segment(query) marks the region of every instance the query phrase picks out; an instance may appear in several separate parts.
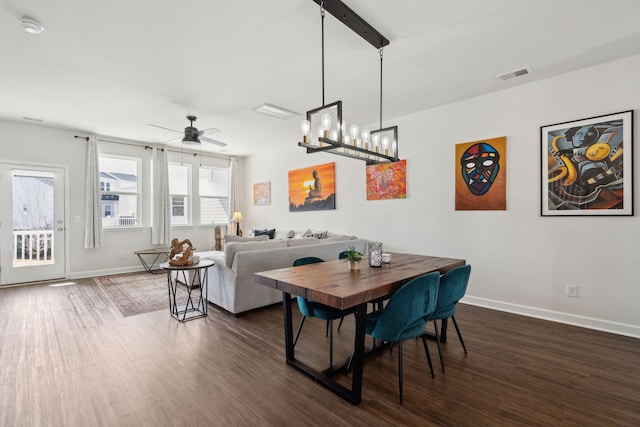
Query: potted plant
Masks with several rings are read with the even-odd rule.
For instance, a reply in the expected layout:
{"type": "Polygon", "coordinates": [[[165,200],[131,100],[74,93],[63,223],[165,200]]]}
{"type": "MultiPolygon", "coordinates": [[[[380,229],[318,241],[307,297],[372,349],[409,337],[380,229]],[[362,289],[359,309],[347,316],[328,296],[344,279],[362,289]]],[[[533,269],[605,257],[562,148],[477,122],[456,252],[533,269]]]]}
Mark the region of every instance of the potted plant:
{"type": "Polygon", "coordinates": [[[356,250],[355,246],[349,246],[345,252],[345,259],[348,263],[350,270],[355,271],[359,270],[359,264],[362,258],[362,254],[356,250]]]}

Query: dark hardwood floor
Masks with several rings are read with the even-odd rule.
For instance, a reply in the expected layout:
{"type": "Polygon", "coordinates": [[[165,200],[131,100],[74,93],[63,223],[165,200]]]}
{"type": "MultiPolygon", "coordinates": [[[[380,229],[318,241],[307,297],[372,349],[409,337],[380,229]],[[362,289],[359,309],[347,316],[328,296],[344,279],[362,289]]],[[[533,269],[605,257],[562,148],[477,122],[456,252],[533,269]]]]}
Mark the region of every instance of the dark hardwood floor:
{"type": "MultiPolygon", "coordinates": [[[[363,398],[360,406],[352,406],[285,364],[281,306],[276,306],[237,318],[210,307],[209,316],[182,324],[169,316],[168,309],[125,318],[91,278],[66,286],[37,285],[0,289],[0,426],[246,426],[333,425],[560,426],[640,426],[640,340],[461,304],[457,316],[469,354],[465,355],[452,328],[444,348],[446,373],[441,373],[435,343],[429,342],[437,377],[430,378],[421,339],[404,342],[404,405],[399,405],[397,385],[397,353],[386,351],[365,360],[363,398]]],[[[328,348],[322,321],[308,318],[296,349],[298,357],[320,368],[328,362],[328,348]]],[[[353,317],[349,317],[336,337],[335,359],[347,358],[353,337],[353,317]]]]}

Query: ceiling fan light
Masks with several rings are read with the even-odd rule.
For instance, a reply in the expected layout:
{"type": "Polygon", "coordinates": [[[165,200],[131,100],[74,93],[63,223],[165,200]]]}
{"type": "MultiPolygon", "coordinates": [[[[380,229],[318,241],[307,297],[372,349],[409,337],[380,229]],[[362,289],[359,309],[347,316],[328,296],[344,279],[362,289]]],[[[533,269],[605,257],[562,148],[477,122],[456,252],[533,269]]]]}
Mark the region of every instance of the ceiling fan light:
{"type": "Polygon", "coordinates": [[[182,138],[182,143],[189,144],[200,144],[201,142],[198,137],[197,135],[185,135],[183,139],[182,138]]]}

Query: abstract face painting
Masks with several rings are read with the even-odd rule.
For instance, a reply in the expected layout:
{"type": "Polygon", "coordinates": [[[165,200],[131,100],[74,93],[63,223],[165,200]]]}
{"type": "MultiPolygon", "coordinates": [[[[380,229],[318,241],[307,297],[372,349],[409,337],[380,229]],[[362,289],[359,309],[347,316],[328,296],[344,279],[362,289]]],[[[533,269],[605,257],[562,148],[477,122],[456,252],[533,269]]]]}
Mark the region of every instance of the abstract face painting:
{"type": "Polygon", "coordinates": [[[506,137],[500,137],[456,145],[456,161],[455,200],[456,210],[506,210],[506,137]]]}
{"type": "Polygon", "coordinates": [[[481,142],[473,145],[464,152],[460,160],[461,166],[461,172],[465,180],[466,185],[471,193],[477,196],[483,195],[489,190],[495,179],[500,169],[499,160],[500,162],[500,155],[495,148],[485,142],[481,142]]]}

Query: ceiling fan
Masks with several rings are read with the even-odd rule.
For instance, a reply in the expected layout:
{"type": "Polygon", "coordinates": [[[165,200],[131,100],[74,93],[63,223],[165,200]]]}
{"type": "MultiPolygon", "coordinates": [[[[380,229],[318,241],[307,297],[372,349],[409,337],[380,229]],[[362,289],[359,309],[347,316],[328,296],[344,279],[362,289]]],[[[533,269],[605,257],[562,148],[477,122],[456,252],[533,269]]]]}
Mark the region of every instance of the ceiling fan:
{"type": "Polygon", "coordinates": [[[180,142],[187,144],[200,144],[202,141],[223,147],[227,145],[226,143],[213,139],[209,138],[203,135],[219,133],[221,132],[218,128],[212,128],[199,130],[193,126],[193,122],[197,121],[197,117],[190,115],[186,117],[190,122],[189,126],[185,127],[184,131],[180,131],[148,123],[149,126],[151,126],[183,134],[184,135],[167,142],[170,143],[180,142]]]}

